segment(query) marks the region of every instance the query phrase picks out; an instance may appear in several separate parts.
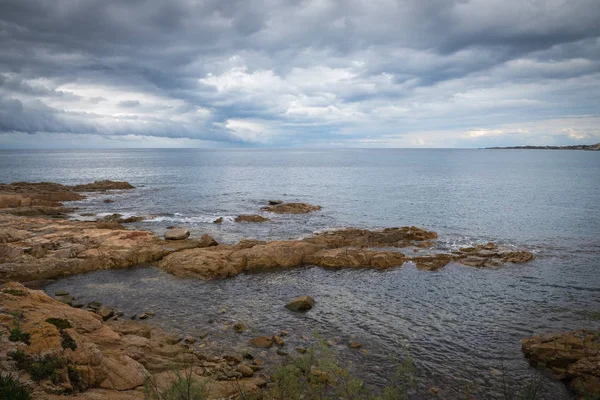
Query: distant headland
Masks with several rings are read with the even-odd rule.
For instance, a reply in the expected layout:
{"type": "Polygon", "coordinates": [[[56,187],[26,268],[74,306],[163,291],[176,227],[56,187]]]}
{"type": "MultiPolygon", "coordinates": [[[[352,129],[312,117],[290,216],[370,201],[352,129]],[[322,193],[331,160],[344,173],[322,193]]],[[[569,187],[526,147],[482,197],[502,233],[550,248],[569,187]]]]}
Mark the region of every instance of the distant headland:
{"type": "Polygon", "coordinates": [[[584,145],[558,146],[519,146],[497,147],[489,147],[485,149],[528,149],[551,150],[577,150],[596,151],[600,151],[600,143],[596,143],[598,144],[584,145]]]}

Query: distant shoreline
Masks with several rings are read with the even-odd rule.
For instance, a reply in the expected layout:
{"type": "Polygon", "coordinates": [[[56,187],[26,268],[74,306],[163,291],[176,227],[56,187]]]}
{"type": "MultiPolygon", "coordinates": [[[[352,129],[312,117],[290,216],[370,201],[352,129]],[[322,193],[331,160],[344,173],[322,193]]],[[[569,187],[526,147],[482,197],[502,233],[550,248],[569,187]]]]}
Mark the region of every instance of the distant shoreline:
{"type": "Polygon", "coordinates": [[[600,143],[589,145],[582,145],[560,146],[519,146],[497,147],[488,147],[485,149],[524,149],[547,150],[575,150],[596,151],[600,151],[600,143]]]}

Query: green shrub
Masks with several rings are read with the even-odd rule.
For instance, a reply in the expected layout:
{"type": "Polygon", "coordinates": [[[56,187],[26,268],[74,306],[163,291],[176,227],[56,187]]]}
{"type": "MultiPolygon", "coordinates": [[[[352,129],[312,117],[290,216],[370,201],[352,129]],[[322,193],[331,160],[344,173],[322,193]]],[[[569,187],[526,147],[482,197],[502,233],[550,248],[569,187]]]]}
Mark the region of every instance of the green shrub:
{"type": "Polygon", "coordinates": [[[148,378],[145,384],[145,398],[155,400],[203,400],[207,399],[207,392],[205,384],[197,382],[194,378],[192,368],[187,368],[182,372],[178,370],[173,371],[170,376],[170,385],[167,389],[162,390],[157,386],[156,381],[152,378],[148,378]]]}
{"type": "Polygon", "coordinates": [[[67,349],[76,350],[77,348],[76,342],[74,340],[69,334],[68,332],[62,330],[61,335],[62,338],[61,343],[63,349],[67,349]]]}
{"type": "Polygon", "coordinates": [[[12,377],[11,375],[7,374],[0,373],[0,399],[21,400],[27,400],[31,399],[32,389],[22,384],[17,380],[12,377]]]}
{"type": "Polygon", "coordinates": [[[71,328],[73,328],[71,324],[68,320],[59,318],[48,318],[47,320],[46,318],[46,322],[51,324],[55,326],[60,330],[71,328]]]}
{"type": "Polygon", "coordinates": [[[38,357],[34,356],[30,356],[21,350],[16,350],[11,356],[16,363],[17,368],[27,371],[35,382],[47,379],[51,380],[54,384],[58,383],[59,375],[60,370],[66,366],[65,360],[55,355],[50,354],[48,355],[38,357]]]}
{"type": "Polygon", "coordinates": [[[30,334],[26,332],[21,331],[20,327],[16,326],[15,328],[11,329],[9,339],[10,341],[15,342],[19,341],[25,343],[29,345],[30,343],[30,334]]]}
{"type": "Polygon", "coordinates": [[[25,296],[26,293],[22,290],[16,289],[5,289],[1,291],[4,293],[6,293],[15,296],[25,296]]]}
{"type": "Polygon", "coordinates": [[[82,376],[80,372],[76,369],[74,365],[68,364],[67,369],[69,380],[75,392],[79,392],[83,391],[87,389],[87,385],[82,376]]]}

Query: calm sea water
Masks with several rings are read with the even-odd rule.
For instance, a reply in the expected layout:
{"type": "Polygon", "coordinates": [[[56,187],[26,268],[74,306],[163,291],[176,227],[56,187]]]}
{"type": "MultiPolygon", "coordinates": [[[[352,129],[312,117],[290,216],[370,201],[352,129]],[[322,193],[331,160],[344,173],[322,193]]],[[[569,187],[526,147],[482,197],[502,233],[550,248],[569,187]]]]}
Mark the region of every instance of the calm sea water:
{"type": "MultiPolygon", "coordinates": [[[[74,219],[86,212],[149,216],[135,227],[162,232],[169,225],[187,225],[195,236],[207,232],[222,242],[232,243],[242,238],[276,239],[297,238],[325,229],[352,226],[371,228],[414,225],[439,232],[438,250],[491,241],[532,251],[537,255],[533,262],[488,271],[451,264],[437,273],[417,271],[411,264],[387,272],[310,269],[241,276],[226,280],[206,282],[176,278],[151,267],[117,271],[103,271],[67,278],[50,285],[47,290],[67,289],[83,300],[100,300],[130,314],[150,310],[157,312],[154,322],[181,333],[209,332],[208,345],[243,348],[248,337],[289,329],[288,347],[303,344],[302,336],[317,332],[326,339],[339,338],[338,357],[374,385],[384,385],[394,367],[388,355],[401,354],[404,347],[414,357],[421,385],[415,398],[425,398],[430,385],[441,387],[445,398],[463,398],[466,388],[478,398],[504,398],[504,383],[514,389],[534,373],[520,353],[520,340],[528,335],[579,328],[600,328],[600,323],[589,315],[600,310],[600,153],[576,151],[492,150],[160,150],[0,151],[0,182],[23,181],[53,181],[67,184],[82,183],[100,179],[128,180],[138,188],[130,192],[94,195],[73,205],[78,207],[74,219]],[[321,204],[322,211],[308,215],[270,216],[273,221],[265,224],[237,224],[231,221],[237,214],[258,213],[268,198],[321,204]],[[316,308],[303,315],[289,313],[282,307],[290,297],[309,293],[319,302],[316,308]],[[251,329],[241,337],[226,327],[236,320],[247,323],[251,329]],[[349,351],[344,344],[352,338],[362,341],[366,352],[349,351]],[[222,225],[211,224],[220,215],[226,218],[222,225]],[[116,202],[104,204],[106,197],[116,202]]],[[[542,373],[542,398],[570,398],[563,386],[542,373]]]]}

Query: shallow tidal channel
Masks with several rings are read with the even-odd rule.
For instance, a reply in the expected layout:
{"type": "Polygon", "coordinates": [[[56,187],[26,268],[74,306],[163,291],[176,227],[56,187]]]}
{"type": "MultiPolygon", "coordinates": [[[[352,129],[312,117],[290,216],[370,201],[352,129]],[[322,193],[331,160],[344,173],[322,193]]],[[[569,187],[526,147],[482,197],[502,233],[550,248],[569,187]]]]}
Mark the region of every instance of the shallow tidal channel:
{"type": "MultiPolygon", "coordinates": [[[[562,296],[556,296],[556,290],[541,284],[545,264],[535,259],[532,263],[493,270],[483,270],[451,264],[438,272],[418,271],[410,262],[401,268],[386,271],[358,270],[327,270],[315,267],[255,274],[244,274],[228,279],[209,281],[178,278],[151,266],[130,269],[99,271],[65,278],[49,284],[45,289],[51,295],[65,289],[80,303],[98,301],[125,313],[123,319],[146,312],[156,313],[148,321],[176,334],[195,336],[205,352],[248,351],[272,365],[286,359],[273,349],[249,349],[247,342],[250,337],[276,334],[282,330],[289,331],[283,351],[295,356],[295,347],[313,345],[319,338],[329,341],[339,361],[374,388],[385,386],[393,374],[395,364],[403,360],[407,352],[414,358],[419,385],[413,398],[430,398],[430,387],[440,388],[442,398],[465,398],[467,392],[476,398],[505,399],[505,392],[514,393],[530,379],[540,379],[539,399],[569,399],[570,395],[562,383],[529,366],[520,349],[520,340],[528,335],[575,328],[567,322],[578,315],[564,305],[562,296]],[[318,303],[307,313],[294,313],[283,307],[290,299],[300,295],[311,295],[318,303]],[[240,335],[232,327],[238,321],[248,326],[248,330],[240,335]],[[358,340],[363,345],[360,350],[347,348],[350,340],[358,340]]],[[[580,316],[582,327],[599,325],[580,316]]]]}

